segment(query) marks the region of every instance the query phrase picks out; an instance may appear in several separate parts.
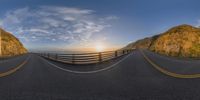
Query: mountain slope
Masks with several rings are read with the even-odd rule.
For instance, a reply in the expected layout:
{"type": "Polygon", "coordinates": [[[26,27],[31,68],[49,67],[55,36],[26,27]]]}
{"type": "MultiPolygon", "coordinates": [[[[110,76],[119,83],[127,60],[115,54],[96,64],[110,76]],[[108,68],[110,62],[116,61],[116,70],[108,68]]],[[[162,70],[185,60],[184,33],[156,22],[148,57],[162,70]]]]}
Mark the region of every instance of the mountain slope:
{"type": "Polygon", "coordinates": [[[159,35],[156,35],[156,36],[145,38],[137,41],[133,43],[128,44],[124,49],[128,49],[139,48],[146,49],[150,48],[150,47],[152,43],[152,41],[153,41],[159,37],[159,35]]]}
{"type": "Polygon", "coordinates": [[[2,29],[0,29],[1,42],[0,43],[1,43],[0,48],[1,46],[1,50],[0,52],[1,56],[13,56],[22,54],[27,53],[27,50],[19,40],[14,36],[10,33],[7,32],[2,29]]]}
{"type": "MultiPolygon", "coordinates": [[[[165,32],[161,34],[156,36],[156,39],[155,37],[148,43],[145,45],[149,45],[146,48],[157,53],[170,56],[188,57],[200,57],[200,29],[189,25],[180,25],[175,27],[174,27],[165,32]]],[[[132,43],[132,45],[136,45],[138,43],[136,42],[134,43],[132,43]]],[[[139,40],[144,42],[146,42],[143,40],[139,40]]],[[[140,46],[138,46],[136,47],[140,48],[140,46]]]]}
{"type": "Polygon", "coordinates": [[[157,39],[154,41],[150,48],[150,50],[151,50],[158,53],[167,55],[171,56],[175,56],[192,57],[200,57],[200,29],[189,25],[181,25],[176,27],[175,27],[169,30],[163,34],[157,39]]]}

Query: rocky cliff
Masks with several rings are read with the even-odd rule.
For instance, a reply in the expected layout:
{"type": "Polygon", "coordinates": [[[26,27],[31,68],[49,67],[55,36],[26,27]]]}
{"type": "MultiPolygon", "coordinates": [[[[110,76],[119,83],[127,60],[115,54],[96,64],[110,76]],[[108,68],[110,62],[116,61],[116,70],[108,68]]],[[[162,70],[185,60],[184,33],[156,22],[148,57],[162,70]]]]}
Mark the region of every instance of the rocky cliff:
{"type": "Polygon", "coordinates": [[[146,49],[150,48],[150,47],[152,43],[152,41],[154,41],[158,36],[159,38],[159,35],[155,35],[157,36],[149,37],[145,38],[137,41],[133,43],[128,44],[124,49],[130,49],[137,48],[146,49]]]}
{"type": "Polygon", "coordinates": [[[163,54],[170,56],[174,56],[189,57],[200,57],[200,29],[189,25],[182,25],[172,28],[166,32],[162,34],[159,38],[154,41],[149,49],[153,51],[158,53],[163,54]]]}
{"type": "Polygon", "coordinates": [[[175,27],[174,27],[163,33],[159,35],[145,39],[141,40],[140,41],[139,39],[140,43],[145,43],[143,44],[138,44],[138,42],[133,43],[130,45],[140,45],[135,47],[138,48],[144,47],[150,50],[160,54],[171,56],[188,57],[200,57],[200,28],[195,27],[188,25],[180,25],[175,27]]]}
{"type": "Polygon", "coordinates": [[[27,50],[17,38],[10,33],[5,31],[4,30],[0,28],[0,49],[1,47],[0,54],[2,56],[13,56],[22,54],[27,53],[27,50]]]}

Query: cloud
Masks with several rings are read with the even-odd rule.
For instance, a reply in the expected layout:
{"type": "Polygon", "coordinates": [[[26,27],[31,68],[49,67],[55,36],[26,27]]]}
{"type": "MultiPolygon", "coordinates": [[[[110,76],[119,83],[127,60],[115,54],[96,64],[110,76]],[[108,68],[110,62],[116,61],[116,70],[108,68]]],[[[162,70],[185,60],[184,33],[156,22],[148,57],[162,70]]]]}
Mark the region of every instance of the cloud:
{"type": "Polygon", "coordinates": [[[197,22],[196,27],[200,27],[200,20],[197,20],[197,22]]]}
{"type": "Polygon", "coordinates": [[[109,16],[104,19],[109,20],[115,20],[120,18],[116,16],[115,16],[109,16]]]}
{"type": "Polygon", "coordinates": [[[3,23],[0,19],[0,25],[1,27],[3,23]]]}
{"type": "Polygon", "coordinates": [[[77,43],[88,42],[90,41],[92,36],[96,34],[98,34],[102,31],[111,26],[112,25],[108,22],[111,20],[115,20],[119,18],[115,16],[99,17],[95,15],[95,11],[87,9],[73,8],[66,7],[50,6],[40,6],[42,7],[32,8],[27,7],[23,8],[20,8],[15,10],[7,11],[4,18],[0,21],[0,26],[11,32],[23,41],[26,42],[47,42],[49,43],[54,42],[58,42],[77,43]]]}
{"type": "Polygon", "coordinates": [[[51,6],[41,6],[43,7],[39,7],[46,11],[55,12],[59,13],[60,14],[70,14],[79,15],[77,14],[81,15],[86,14],[90,14],[94,12],[93,10],[84,9],[76,8],[63,7],[51,6]]]}

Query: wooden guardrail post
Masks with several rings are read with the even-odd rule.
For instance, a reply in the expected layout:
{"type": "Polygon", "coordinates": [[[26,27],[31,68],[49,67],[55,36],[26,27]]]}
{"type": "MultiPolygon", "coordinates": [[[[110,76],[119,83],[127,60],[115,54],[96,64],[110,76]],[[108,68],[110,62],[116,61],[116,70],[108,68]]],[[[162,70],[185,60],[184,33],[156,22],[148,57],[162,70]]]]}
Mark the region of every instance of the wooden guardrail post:
{"type": "Polygon", "coordinates": [[[115,57],[119,56],[118,55],[117,51],[115,51],[115,57]]]}
{"type": "Polygon", "coordinates": [[[55,54],[55,59],[58,60],[58,54],[55,54]]]}
{"type": "Polygon", "coordinates": [[[133,49],[128,49],[124,50],[120,50],[105,52],[91,53],[75,54],[61,54],[53,53],[41,52],[37,54],[46,58],[51,58],[52,56],[53,60],[54,60],[58,61],[59,59],[64,62],[74,64],[85,64],[94,63],[103,62],[103,61],[115,58],[122,56],[126,54],[128,54],[133,51],[135,50],[133,49]],[[78,58],[81,57],[80,59],[78,58]]]}
{"type": "Polygon", "coordinates": [[[103,53],[99,52],[99,62],[102,62],[102,54],[103,53]]]}
{"type": "Polygon", "coordinates": [[[72,64],[75,64],[75,56],[76,55],[72,54],[72,64]]]}

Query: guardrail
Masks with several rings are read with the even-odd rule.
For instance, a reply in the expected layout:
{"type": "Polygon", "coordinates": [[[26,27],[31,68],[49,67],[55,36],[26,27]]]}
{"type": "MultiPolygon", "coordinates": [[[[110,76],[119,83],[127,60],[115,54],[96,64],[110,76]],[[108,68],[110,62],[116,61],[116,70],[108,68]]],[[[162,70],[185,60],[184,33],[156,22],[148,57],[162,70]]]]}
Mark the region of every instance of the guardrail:
{"type": "Polygon", "coordinates": [[[105,52],[91,53],[74,54],[65,54],[49,53],[39,53],[39,55],[44,57],[50,59],[61,62],[71,64],[89,64],[98,63],[110,60],[124,55],[128,54],[134,50],[119,50],[117,51],[109,51],[105,52]]]}

